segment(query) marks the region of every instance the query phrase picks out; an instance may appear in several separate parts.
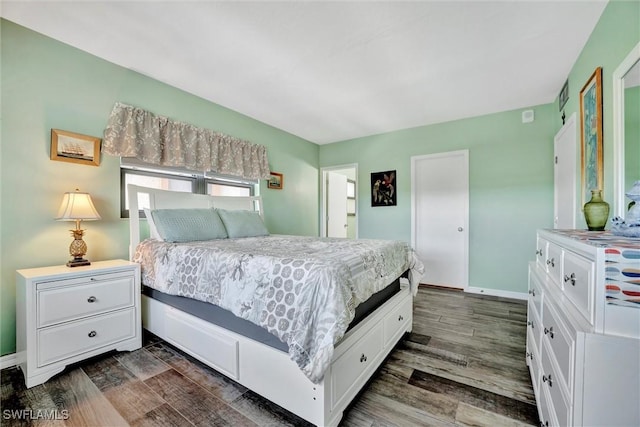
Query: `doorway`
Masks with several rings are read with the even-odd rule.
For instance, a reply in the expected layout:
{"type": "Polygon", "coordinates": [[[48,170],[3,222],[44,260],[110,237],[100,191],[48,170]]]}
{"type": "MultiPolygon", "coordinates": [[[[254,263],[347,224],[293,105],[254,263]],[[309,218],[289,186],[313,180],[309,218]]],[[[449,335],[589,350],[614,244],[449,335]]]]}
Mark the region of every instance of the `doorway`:
{"type": "Polygon", "coordinates": [[[422,283],[440,286],[467,289],[468,285],[468,217],[469,183],[468,150],[458,151],[411,157],[412,191],[412,245],[418,257],[425,264],[425,273],[422,278],[422,283]]]}
{"type": "Polygon", "coordinates": [[[559,229],[575,229],[576,221],[576,180],[577,170],[576,166],[577,150],[577,142],[576,113],[573,113],[554,138],[554,228],[559,229]]]}
{"type": "Polygon", "coordinates": [[[337,237],[358,238],[357,203],[357,164],[344,165],[322,168],[321,171],[321,237],[337,237]]]}

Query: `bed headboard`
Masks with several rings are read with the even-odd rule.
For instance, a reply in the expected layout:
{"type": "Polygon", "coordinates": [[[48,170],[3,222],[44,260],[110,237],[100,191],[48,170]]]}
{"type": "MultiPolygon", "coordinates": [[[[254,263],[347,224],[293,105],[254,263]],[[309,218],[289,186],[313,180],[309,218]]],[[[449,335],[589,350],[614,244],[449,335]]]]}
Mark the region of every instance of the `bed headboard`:
{"type": "Polygon", "coordinates": [[[150,209],[200,208],[216,208],[232,210],[249,210],[259,212],[260,216],[264,218],[262,200],[260,196],[239,197],[231,196],[215,196],[157,189],[128,184],[127,188],[128,192],[128,197],[130,228],[130,236],[129,255],[131,260],[136,247],[140,241],[149,236],[141,236],[138,196],[141,195],[148,197],[150,209]]]}

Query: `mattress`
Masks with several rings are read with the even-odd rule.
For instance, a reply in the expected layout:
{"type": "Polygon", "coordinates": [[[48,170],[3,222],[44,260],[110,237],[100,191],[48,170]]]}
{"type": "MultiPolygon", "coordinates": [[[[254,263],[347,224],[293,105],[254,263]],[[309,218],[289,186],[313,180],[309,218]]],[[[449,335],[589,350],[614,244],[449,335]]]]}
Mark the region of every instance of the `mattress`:
{"type": "MultiPolygon", "coordinates": [[[[284,352],[289,352],[288,345],[269,332],[265,329],[235,315],[229,311],[215,305],[205,302],[185,297],[167,294],[147,286],[142,286],[142,294],[206,321],[284,352]]],[[[400,290],[400,279],[398,278],[388,286],[374,294],[364,302],[356,307],[354,320],[350,324],[348,330],[355,326],[400,290]]]]}

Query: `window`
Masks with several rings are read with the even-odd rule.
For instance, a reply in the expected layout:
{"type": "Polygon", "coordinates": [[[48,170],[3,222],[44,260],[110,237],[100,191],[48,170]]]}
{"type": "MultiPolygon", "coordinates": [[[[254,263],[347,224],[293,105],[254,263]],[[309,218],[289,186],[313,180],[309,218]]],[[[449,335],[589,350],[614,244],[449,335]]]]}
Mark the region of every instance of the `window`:
{"type": "MultiPolygon", "coordinates": [[[[129,213],[127,185],[132,184],[152,188],[188,192],[218,196],[251,196],[256,193],[257,181],[253,181],[212,175],[183,170],[146,165],[134,159],[121,158],[121,218],[129,218],[129,213]]],[[[149,200],[147,195],[139,195],[138,203],[141,210],[140,216],[145,217],[142,209],[149,208],[149,200]]]]}
{"type": "Polygon", "coordinates": [[[356,216],[356,181],[349,179],[347,181],[347,216],[356,216]]]}

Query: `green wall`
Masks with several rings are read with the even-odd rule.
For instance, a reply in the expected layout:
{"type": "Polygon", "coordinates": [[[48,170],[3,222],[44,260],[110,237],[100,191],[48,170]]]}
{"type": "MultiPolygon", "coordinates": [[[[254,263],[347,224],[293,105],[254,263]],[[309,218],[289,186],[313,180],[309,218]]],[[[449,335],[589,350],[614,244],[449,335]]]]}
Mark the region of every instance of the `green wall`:
{"type": "Polygon", "coordinates": [[[271,169],[285,174],[284,190],[270,190],[261,182],[261,193],[264,199],[266,223],[271,232],[308,235],[318,235],[318,146],[314,144],[134,72],[110,63],[2,19],[1,24],[1,137],[0,244],[0,334],[0,355],[15,352],[15,269],[61,264],[67,261],[72,223],[54,221],[63,193],[79,188],[90,193],[103,220],[84,224],[90,260],[128,258],[128,220],[119,218],[119,158],[103,156],[99,168],[49,160],[50,129],[55,128],[101,137],[113,104],[117,101],[132,104],[169,117],[226,133],[267,147],[271,169]]]}
{"type": "MultiPolygon", "coordinates": [[[[470,162],[470,187],[469,286],[525,293],[527,287],[527,262],[533,258],[536,229],[553,227],[553,138],[562,125],[557,99],[551,104],[531,107],[535,112],[535,123],[521,124],[520,115],[524,109],[394,132],[341,142],[320,147],[320,168],[349,163],[358,163],[359,177],[359,237],[396,238],[410,241],[410,157],[469,148],[470,162]],[[369,205],[369,173],[393,168],[398,170],[398,207],[372,209],[369,205]]],[[[578,93],[597,66],[603,67],[604,163],[605,197],[612,192],[612,73],[640,39],[640,1],[610,1],[568,77],[570,98],[565,106],[566,117],[579,110],[578,93]]],[[[576,206],[578,228],[586,228],[581,207],[576,206]]],[[[578,172],[580,157],[578,150],[576,161],[578,172]]]]}
{"type": "Polygon", "coordinates": [[[555,111],[552,105],[534,107],[535,121],[524,125],[521,121],[521,110],[513,111],[410,129],[326,145],[320,146],[320,167],[351,163],[358,163],[359,238],[391,238],[411,241],[411,174],[410,157],[464,149],[469,149],[470,221],[469,227],[470,257],[470,286],[520,292],[526,292],[527,261],[533,258],[536,227],[552,227],[553,197],[553,131],[551,125],[555,111]],[[397,207],[370,208],[370,172],[397,170],[397,207]]]}
{"type": "MultiPolygon", "coordinates": [[[[612,0],[608,4],[590,37],[571,70],[568,77],[569,85],[569,99],[565,107],[566,117],[575,112],[577,116],[578,133],[580,130],[580,119],[579,92],[598,66],[602,68],[603,100],[603,131],[604,185],[603,198],[613,206],[613,101],[613,73],[635,45],[640,41],[640,1],[626,1],[612,0]]],[[[576,223],[578,228],[587,228],[582,211],[581,190],[581,176],[577,178],[577,219],[576,223]]],[[[556,115],[554,123],[554,133],[562,127],[560,116],[556,115]]],[[[580,156],[579,152],[576,161],[578,171],[580,171],[580,156]]],[[[577,139],[580,141],[580,132],[577,139]]]]}

